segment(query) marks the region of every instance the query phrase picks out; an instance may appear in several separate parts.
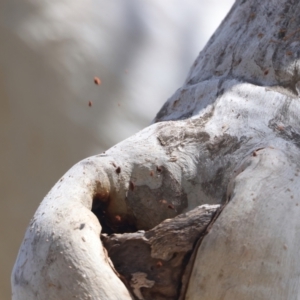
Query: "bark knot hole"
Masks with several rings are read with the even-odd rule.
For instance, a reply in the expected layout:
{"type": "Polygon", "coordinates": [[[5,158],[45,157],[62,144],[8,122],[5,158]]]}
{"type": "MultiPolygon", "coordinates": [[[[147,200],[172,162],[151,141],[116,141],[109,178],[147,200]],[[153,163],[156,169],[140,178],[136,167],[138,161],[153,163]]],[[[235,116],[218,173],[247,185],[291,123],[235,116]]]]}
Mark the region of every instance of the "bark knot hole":
{"type": "Polygon", "coordinates": [[[114,199],[109,195],[103,198],[103,193],[96,193],[93,198],[92,208],[92,212],[96,215],[101,225],[102,229],[102,233],[110,234],[117,233],[126,233],[138,231],[135,224],[136,223],[134,217],[127,215],[123,215],[116,213],[110,211],[109,208],[111,204],[114,199]]]}

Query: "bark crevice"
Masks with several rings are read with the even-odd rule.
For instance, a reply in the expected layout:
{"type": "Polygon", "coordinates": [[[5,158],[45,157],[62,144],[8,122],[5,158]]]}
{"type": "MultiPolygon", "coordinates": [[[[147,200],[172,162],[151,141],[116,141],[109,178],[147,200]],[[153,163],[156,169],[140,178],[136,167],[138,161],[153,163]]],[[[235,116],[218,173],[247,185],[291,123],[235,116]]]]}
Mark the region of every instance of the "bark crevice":
{"type": "Polygon", "coordinates": [[[138,231],[134,233],[116,234],[109,235],[105,234],[101,234],[101,239],[116,270],[120,275],[119,277],[129,289],[131,294],[138,300],[174,300],[179,298],[182,287],[188,283],[182,281],[184,273],[198,240],[203,238],[211,222],[219,211],[220,205],[204,205],[198,207],[187,213],[179,215],[172,219],[168,219],[152,229],[148,231],[138,231]]]}

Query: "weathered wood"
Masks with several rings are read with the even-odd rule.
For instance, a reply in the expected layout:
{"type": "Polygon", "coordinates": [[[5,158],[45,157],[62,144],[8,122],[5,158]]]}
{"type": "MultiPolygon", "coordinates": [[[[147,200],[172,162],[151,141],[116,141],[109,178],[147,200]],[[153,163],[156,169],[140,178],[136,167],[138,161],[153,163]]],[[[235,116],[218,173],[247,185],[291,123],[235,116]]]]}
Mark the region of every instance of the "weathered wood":
{"type": "Polygon", "coordinates": [[[181,279],[193,249],[196,242],[203,237],[206,232],[206,228],[219,208],[219,205],[204,205],[194,209],[188,213],[182,214],[172,219],[167,219],[157,226],[147,232],[141,231],[130,233],[106,235],[102,235],[102,241],[115,268],[121,276],[120,277],[136,298],[140,300],[144,299],[149,300],[178,299],[182,283],[181,279]]]}

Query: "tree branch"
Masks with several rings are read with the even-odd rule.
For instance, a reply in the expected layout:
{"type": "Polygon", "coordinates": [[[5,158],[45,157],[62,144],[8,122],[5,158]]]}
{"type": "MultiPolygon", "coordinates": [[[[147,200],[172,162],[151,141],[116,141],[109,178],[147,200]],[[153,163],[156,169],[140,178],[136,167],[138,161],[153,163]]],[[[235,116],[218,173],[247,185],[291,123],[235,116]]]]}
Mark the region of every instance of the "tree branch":
{"type": "MultiPolygon", "coordinates": [[[[125,233],[148,229],[148,233],[136,233],[103,237],[112,244],[126,239],[131,242],[138,240],[143,250],[134,254],[146,253],[151,263],[172,257],[154,235],[160,236],[166,223],[159,225],[162,221],[190,211],[202,204],[220,205],[229,202],[198,246],[187,288],[182,295],[187,300],[200,299],[295,299],[298,295],[299,268],[298,251],[300,245],[298,213],[300,156],[299,57],[299,22],[300,4],[294,0],[253,1],[237,0],[228,15],[195,62],[185,83],[165,104],[157,115],[152,125],[102,154],[85,160],[77,164],[59,181],[45,198],[36,213],[27,231],[12,274],[13,299],[89,299],[148,299],[158,283],[148,276],[155,276],[144,270],[141,264],[119,276],[112,267],[100,240],[100,233],[125,233]],[[127,289],[120,278],[127,282],[127,289]],[[153,246],[150,255],[149,243],[153,246]]],[[[133,261],[125,241],[119,248],[125,256],[121,266],[128,266],[133,261]]],[[[184,261],[184,252],[173,246],[175,253],[180,252],[179,271],[184,261]]],[[[117,261],[113,247],[109,251],[118,271],[117,261]]],[[[175,283],[170,291],[163,290],[172,300],[175,283]]],[[[165,279],[170,283],[170,267],[165,279]]],[[[166,241],[172,243],[172,231],[166,241]]],[[[188,235],[196,228],[194,223],[188,235]]]]}

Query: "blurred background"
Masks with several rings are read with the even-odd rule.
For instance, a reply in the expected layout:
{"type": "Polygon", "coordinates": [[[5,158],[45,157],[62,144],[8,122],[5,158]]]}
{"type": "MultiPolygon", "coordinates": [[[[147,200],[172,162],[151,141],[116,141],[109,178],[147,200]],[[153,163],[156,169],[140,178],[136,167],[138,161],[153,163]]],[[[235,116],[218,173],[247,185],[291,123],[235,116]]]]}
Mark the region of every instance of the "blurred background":
{"type": "Polygon", "coordinates": [[[0,0],[0,216],[0,300],[10,299],[10,273],[27,226],[39,203],[54,184],[70,167],[83,158],[99,153],[147,126],[163,104],[182,84],[195,58],[231,7],[233,0],[142,0],[88,0],[84,1],[64,0],[57,1],[33,0],[0,0]],[[95,85],[94,76],[100,77],[101,85],[95,85]]]}

